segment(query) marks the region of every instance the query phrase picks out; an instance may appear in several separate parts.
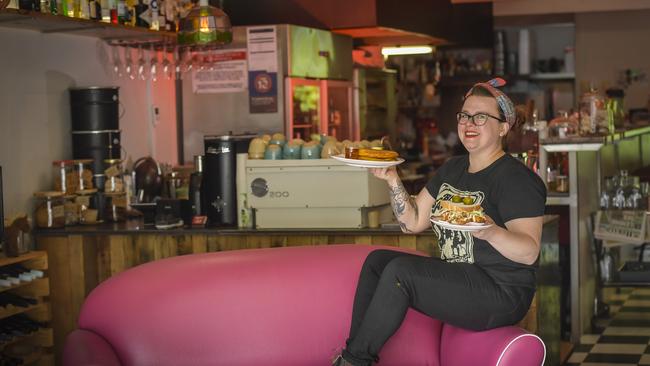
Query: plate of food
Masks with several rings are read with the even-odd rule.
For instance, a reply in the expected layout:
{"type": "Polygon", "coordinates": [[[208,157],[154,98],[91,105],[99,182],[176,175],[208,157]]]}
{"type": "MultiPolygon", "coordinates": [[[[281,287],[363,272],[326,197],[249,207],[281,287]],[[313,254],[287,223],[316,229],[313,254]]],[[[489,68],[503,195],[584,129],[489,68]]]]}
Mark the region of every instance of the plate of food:
{"type": "Polygon", "coordinates": [[[493,225],[485,215],[481,206],[475,202],[473,198],[469,197],[463,197],[455,196],[450,200],[440,201],[440,210],[436,216],[431,216],[430,220],[434,224],[447,229],[462,231],[480,231],[493,225]]]}
{"type": "Polygon", "coordinates": [[[397,152],[391,150],[375,149],[367,149],[361,148],[356,151],[351,156],[347,157],[344,154],[331,156],[331,158],[342,162],[347,165],[356,167],[367,168],[383,168],[398,165],[406,161],[402,158],[400,158],[397,152]]]}

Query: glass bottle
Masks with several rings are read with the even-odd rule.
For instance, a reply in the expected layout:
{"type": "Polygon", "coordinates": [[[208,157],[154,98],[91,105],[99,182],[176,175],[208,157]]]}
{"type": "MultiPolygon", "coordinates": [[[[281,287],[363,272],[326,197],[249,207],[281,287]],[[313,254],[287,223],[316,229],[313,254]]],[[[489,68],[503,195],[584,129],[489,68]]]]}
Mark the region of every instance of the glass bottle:
{"type": "Polygon", "coordinates": [[[106,23],[110,23],[111,21],[111,14],[110,1],[112,0],[98,0],[100,1],[101,13],[101,21],[106,23]]]}
{"type": "Polygon", "coordinates": [[[151,10],[151,20],[150,27],[148,27],[152,30],[156,30],[156,31],[160,29],[159,14],[159,4],[158,0],[151,0],[149,6],[150,4],[151,10]]]}
{"type": "Polygon", "coordinates": [[[108,0],[109,13],[110,17],[110,23],[114,24],[118,24],[118,9],[117,0],[108,0]]]}
{"type": "Polygon", "coordinates": [[[126,1],[124,0],[117,0],[117,23],[121,24],[125,24],[126,22],[127,17],[126,10],[126,1]]]}
{"type": "Polygon", "coordinates": [[[624,90],[615,88],[611,88],[606,90],[606,95],[607,97],[606,102],[607,120],[607,124],[610,132],[613,132],[624,127],[625,116],[625,112],[623,103],[624,99],[624,90]]]}

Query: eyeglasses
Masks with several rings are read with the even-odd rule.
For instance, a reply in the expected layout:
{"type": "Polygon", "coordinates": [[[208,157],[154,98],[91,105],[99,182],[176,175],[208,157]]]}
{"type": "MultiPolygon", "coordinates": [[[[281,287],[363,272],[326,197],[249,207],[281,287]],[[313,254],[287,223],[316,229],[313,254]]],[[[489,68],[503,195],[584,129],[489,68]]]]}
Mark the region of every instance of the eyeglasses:
{"type": "Polygon", "coordinates": [[[458,112],[456,115],[458,124],[463,125],[467,124],[470,119],[474,125],[479,126],[483,126],[487,122],[489,118],[493,118],[501,122],[506,122],[502,119],[487,113],[481,112],[471,115],[465,112],[458,112]]]}

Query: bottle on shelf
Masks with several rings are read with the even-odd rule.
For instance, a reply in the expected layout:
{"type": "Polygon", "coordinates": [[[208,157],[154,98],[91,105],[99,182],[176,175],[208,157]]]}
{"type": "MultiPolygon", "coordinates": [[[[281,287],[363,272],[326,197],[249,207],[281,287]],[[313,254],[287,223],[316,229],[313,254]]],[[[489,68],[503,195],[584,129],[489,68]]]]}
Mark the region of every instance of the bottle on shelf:
{"type": "Polygon", "coordinates": [[[90,19],[90,5],[88,0],[79,0],[79,6],[78,17],[82,19],[90,19]]]}
{"type": "Polygon", "coordinates": [[[118,24],[118,1],[116,0],[108,0],[110,19],[110,23],[114,24],[118,24]]]}
{"type": "Polygon", "coordinates": [[[97,21],[101,21],[101,2],[98,0],[90,0],[89,5],[89,19],[91,19],[97,21]]]}
{"type": "Polygon", "coordinates": [[[144,21],[140,16],[148,9],[148,5],[143,2],[143,0],[138,0],[134,7],[134,18],[135,26],[142,27],[148,27],[147,22],[144,21]]]}
{"type": "Polygon", "coordinates": [[[49,10],[50,14],[56,15],[59,14],[59,10],[58,3],[59,5],[59,0],[49,0],[49,10]]]}
{"type": "Polygon", "coordinates": [[[152,0],[150,1],[151,13],[151,18],[150,29],[153,30],[160,30],[159,11],[159,5],[158,0],[152,0]]]}
{"type": "Polygon", "coordinates": [[[126,19],[125,21],[127,25],[131,26],[135,26],[136,19],[135,14],[135,0],[126,0],[126,19]]]}
{"type": "Polygon", "coordinates": [[[126,1],[124,0],[117,0],[117,23],[120,24],[126,24],[127,15],[126,14],[126,1]]]}
{"type": "Polygon", "coordinates": [[[101,13],[100,12],[101,20],[102,22],[109,23],[111,22],[110,5],[110,1],[112,0],[97,0],[100,1],[101,13]]]}

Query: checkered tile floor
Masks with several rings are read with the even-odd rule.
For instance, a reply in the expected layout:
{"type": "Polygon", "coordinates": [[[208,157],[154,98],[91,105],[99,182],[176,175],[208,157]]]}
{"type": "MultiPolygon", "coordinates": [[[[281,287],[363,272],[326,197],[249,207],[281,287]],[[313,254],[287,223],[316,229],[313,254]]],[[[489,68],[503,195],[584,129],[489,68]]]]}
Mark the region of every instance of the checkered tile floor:
{"type": "Polygon", "coordinates": [[[650,289],[642,288],[635,289],[621,289],[620,293],[605,293],[606,302],[610,305],[610,319],[606,320],[606,326],[601,334],[592,334],[582,336],[580,344],[575,347],[572,354],[567,361],[566,366],[625,366],[650,365],[650,289]]]}

